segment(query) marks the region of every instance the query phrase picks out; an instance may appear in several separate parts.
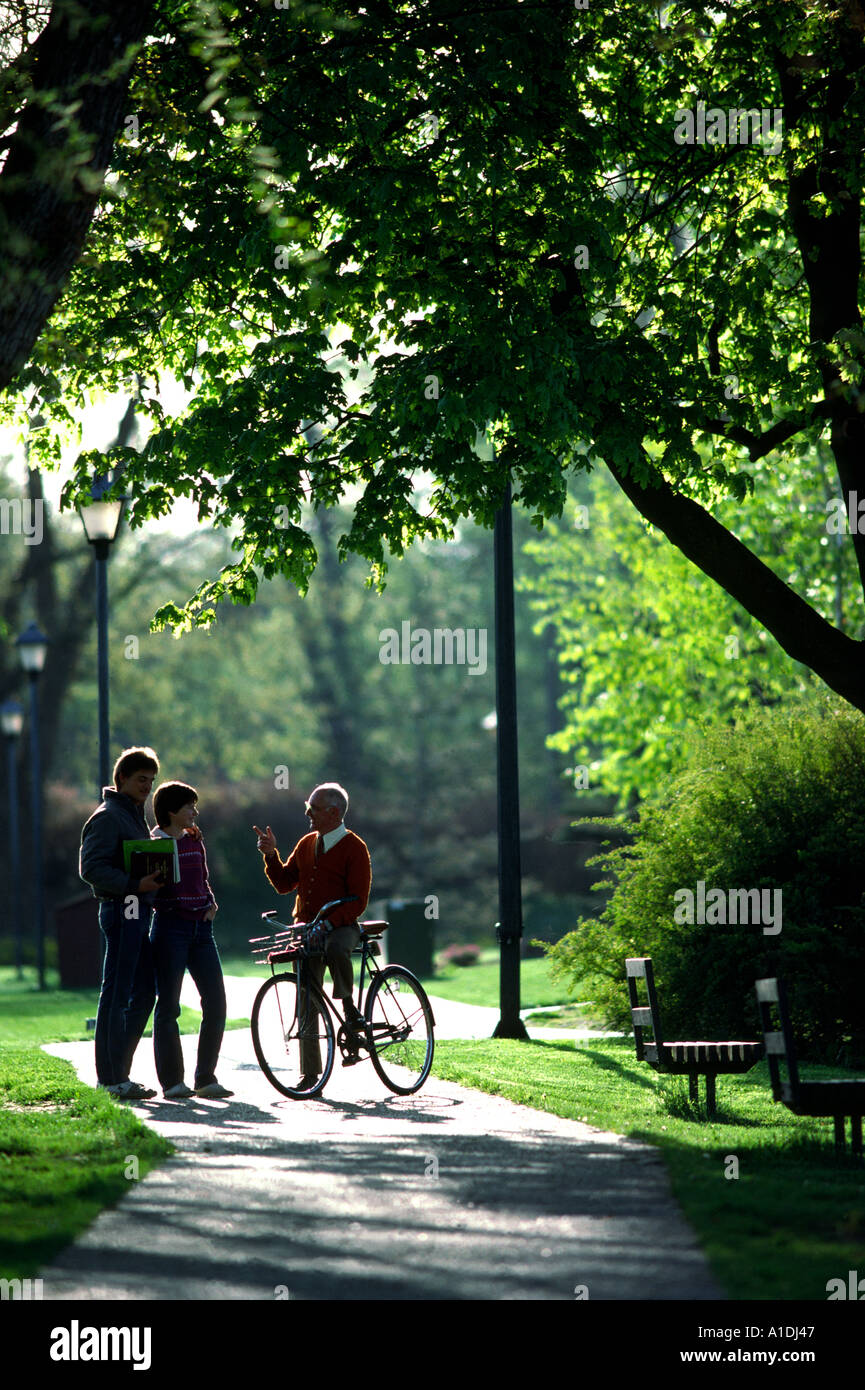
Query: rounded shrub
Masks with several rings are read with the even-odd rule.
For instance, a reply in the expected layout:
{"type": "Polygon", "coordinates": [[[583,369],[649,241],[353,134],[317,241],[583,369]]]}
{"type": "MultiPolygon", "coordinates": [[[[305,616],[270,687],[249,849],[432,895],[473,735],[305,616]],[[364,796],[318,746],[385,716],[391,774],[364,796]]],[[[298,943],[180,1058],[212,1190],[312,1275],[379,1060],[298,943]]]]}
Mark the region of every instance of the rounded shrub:
{"type": "Polygon", "coordinates": [[[631,1028],[624,960],[629,956],[652,956],[665,1040],[759,1037],[754,980],[779,973],[787,980],[794,1033],[802,1057],[856,1066],[865,1062],[865,717],[848,705],[828,696],[820,704],[754,711],[730,727],[705,727],[692,740],[692,756],[663,799],[641,808],[631,843],[590,860],[610,873],[611,897],[599,918],[579,920],[578,928],[547,949],[556,976],[588,987],[610,1027],[631,1028]],[[705,921],[698,921],[701,883],[705,921]],[[778,921],[768,921],[777,905],[778,921]]]}
{"type": "Polygon", "coordinates": [[[481,951],[477,945],[470,943],[463,944],[453,944],[442,951],[439,958],[440,964],[444,967],[451,964],[463,967],[474,965],[479,963],[481,951]]]}

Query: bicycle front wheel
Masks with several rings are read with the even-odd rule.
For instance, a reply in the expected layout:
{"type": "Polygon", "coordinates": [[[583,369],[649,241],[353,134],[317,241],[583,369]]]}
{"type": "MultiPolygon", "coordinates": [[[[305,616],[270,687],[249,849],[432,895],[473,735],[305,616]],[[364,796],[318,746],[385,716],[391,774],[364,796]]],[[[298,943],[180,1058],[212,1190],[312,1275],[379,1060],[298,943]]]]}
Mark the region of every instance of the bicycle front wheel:
{"type": "Polygon", "coordinates": [[[334,1029],[328,1008],[315,982],[299,982],[296,972],[273,975],[262,987],[254,1000],[251,1021],[252,1040],[258,1062],[269,1082],[284,1095],[298,1099],[309,1098],[320,1094],[331,1074],[335,1052],[334,1029]],[[300,1088],[301,1079],[316,1074],[317,1080],[314,1085],[300,1088]]]}
{"type": "Polygon", "coordinates": [[[371,1045],[371,1057],[376,1071],[386,1086],[397,1094],[412,1094],[423,1085],[430,1071],[434,1049],[434,1019],[429,1001],[420,983],[412,973],[403,967],[394,965],[386,967],[376,975],[367,994],[365,1013],[371,1045]]]}

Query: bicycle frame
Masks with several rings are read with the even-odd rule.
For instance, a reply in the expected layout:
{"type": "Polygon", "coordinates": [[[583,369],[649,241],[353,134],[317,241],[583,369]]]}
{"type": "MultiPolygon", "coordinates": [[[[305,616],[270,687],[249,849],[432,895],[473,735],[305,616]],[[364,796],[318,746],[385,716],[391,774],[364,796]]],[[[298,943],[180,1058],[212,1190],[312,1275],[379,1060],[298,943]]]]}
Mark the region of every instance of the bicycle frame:
{"type": "MultiPolygon", "coordinates": [[[[359,977],[357,988],[357,1009],[363,1016],[364,1010],[364,978],[368,975],[370,990],[376,977],[382,973],[379,966],[375,962],[372,947],[375,943],[362,936],[360,948],[361,953],[359,977]]],[[[307,964],[310,958],[324,955],[324,949],[310,951],[306,949],[303,954],[298,954],[296,961],[299,988],[307,987],[307,964]]],[[[347,1021],[331,996],[313,980],[312,983],[317,985],[318,991],[338,1025],[345,1027],[347,1021]]],[[[273,975],[281,973],[277,963],[271,962],[271,970],[273,975]]]]}
{"type": "MultiPolygon", "coordinates": [[[[285,933],[285,954],[296,951],[294,962],[298,975],[298,987],[307,985],[307,962],[310,958],[326,956],[324,948],[310,948],[307,944],[308,934],[318,926],[329,911],[356,899],[349,897],[330,901],[322,907],[311,922],[287,927],[285,933]]],[[[375,963],[373,948],[375,943],[361,932],[360,948],[361,952],[357,1004],[358,1011],[363,1015],[364,987],[364,977],[369,975],[369,988],[381,971],[375,963]]],[[[325,991],[323,987],[317,986],[330,1012],[340,1026],[345,1027],[346,1021],[331,997],[325,991]]],[[[280,961],[269,960],[272,976],[283,972],[288,961],[284,959],[280,961]]],[[[275,917],[275,909],[273,913],[262,913],[262,917],[275,917]]]]}
{"type": "Polygon", "coordinates": [[[319,1094],[331,1074],[335,1048],[342,1056],[344,1065],[353,1065],[364,1053],[385,1085],[397,1094],[412,1095],[426,1080],[432,1063],[435,1021],[429,1000],[416,976],[396,963],[379,966],[375,958],[379,953],[377,942],[387,923],[362,923],[358,942],[352,953],[360,956],[355,1007],[353,977],[350,1001],[361,1017],[346,1018],[324,987],[324,962],[312,972],[309,961],[327,956],[324,940],[309,941],[309,934],[333,908],[353,898],[326,903],[312,922],[290,924],[277,921],[274,910],[260,915],[282,930],[272,937],[253,939],[253,955],[271,967],[270,976],[254,1000],[251,1023],[256,1056],[266,1075],[276,1089],[293,1098],[319,1094]],[[295,1057],[284,1072],[288,1044],[300,1045],[300,1074],[312,1076],[304,1060],[304,1045],[312,1045],[319,1060],[313,1089],[310,1083],[303,1091],[289,1078],[297,1064],[295,1057]],[[286,1022],[282,1010],[283,989],[292,1000],[293,1017],[286,1022]],[[322,1067],[317,1045],[324,1027],[328,1053],[322,1067]],[[323,1021],[320,1026],[312,1026],[317,1013],[323,1021]]]}

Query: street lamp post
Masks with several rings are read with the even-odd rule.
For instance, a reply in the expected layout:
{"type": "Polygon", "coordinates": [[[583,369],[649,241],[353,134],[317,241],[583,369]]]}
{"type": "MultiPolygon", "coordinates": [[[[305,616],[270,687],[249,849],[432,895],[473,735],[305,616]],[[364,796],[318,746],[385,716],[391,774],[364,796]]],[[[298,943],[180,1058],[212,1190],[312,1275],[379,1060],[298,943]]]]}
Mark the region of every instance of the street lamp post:
{"type": "Polygon", "coordinates": [[[101,801],[104,787],[109,784],[110,768],[109,689],[107,564],[111,546],[116,538],[124,505],[123,499],[103,501],[103,495],[110,485],[106,480],[93,484],[91,503],[79,509],[87,540],[94,547],[98,652],[98,716],[99,772],[98,796],[101,801]]]}
{"type": "Polygon", "coordinates": [[[8,759],[9,813],[9,856],[11,885],[10,902],[14,927],[16,976],[21,979],[23,975],[23,922],[21,906],[21,866],[17,771],[17,744],[23,728],[23,709],[16,701],[7,701],[0,708],[0,723],[7,742],[8,759]]]}
{"type": "MultiPolygon", "coordinates": [[[[496,717],[499,912],[496,934],[500,949],[500,1017],[493,1033],[494,1037],[528,1039],[528,1033],[520,1016],[520,946],[522,931],[519,789],[518,757],[511,487],[509,479],[495,520],[494,533],[495,643],[496,717]]],[[[478,431],[473,450],[483,461],[492,462],[495,453],[488,433],[478,431]]]]}
{"type": "Polygon", "coordinates": [[[47,656],[48,638],[40,632],[35,623],[31,623],[16,642],[22,667],[28,676],[30,685],[30,698],[31,780],[33,851],[33,900],[37,947],[37,965],[40,991],[45,989],[45,954],[44,949],[45,927],[42,850],[42,795],[38,716],[37,685],[47,656]]]}
{"type": "Polygon", "coordinates": [[[517,726],[515,641],[511,490],[508,482],[504,499],[496,516],[494,529],[495,595],[497,777],[500,922],[496,925],[500,947],[500,1018],[494,1030],[493,1037],[528,1039],[528,1034],[520,1015],[520,945],[522,929],[519,788],[517,726]]]}

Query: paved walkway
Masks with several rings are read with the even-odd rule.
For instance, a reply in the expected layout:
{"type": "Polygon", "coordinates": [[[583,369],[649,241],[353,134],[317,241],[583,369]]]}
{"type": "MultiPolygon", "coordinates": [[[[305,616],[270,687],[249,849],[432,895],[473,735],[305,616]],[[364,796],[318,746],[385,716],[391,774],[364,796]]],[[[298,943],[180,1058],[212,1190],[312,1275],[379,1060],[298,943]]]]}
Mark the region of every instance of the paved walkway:
{"type": "MultiPolygon", "coordinates": [[[[176,1143],[178,1153],[139,1182],[41,1273],[45,1299],[414,1300],[572,1300],[581,1285],[592,1300],[723,1298],[674,1200],[660,1157],[646,1145],[431,1078],[418,1096],[400,1097],[388,1093],[370,1066],[336,1067],[322,1099],[300,1102],[285,1099],[272,1089],[255,1062],[248,1029],[225,1034],[218,1077],[237,1094],[231,1101],[153,1102],[134,1107],[140,1118],[176,1143]]],[[[489,1036],[499,1012],[434,1000],[438,1036],[489,1036]]],[[[95,1084],[92,1043],[48,1045],[48,1052],[71,1059],[83,1080],[95,1084]]],[[[144,1042],[132,1073],[155,1086],[150,1043],[144,1042]]],[[[231,983],[231,1012],[237,1017],[241,991],[260,982],[231,983]]],[[[192,1074],[195,1039],[186,1037],[187,1078],[192,1074]]]]}

